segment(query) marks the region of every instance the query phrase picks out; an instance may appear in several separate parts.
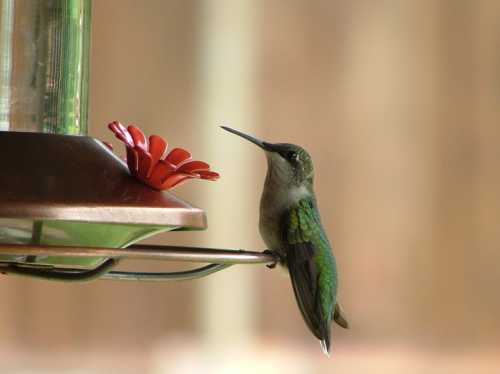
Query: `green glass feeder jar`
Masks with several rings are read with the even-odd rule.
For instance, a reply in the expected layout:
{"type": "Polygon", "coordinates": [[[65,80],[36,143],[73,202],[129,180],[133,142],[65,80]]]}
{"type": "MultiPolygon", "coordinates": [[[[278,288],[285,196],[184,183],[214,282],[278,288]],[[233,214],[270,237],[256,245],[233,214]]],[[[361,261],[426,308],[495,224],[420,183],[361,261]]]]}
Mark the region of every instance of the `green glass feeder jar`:
{"type": "Polygon", "coordinates": [[[0,130],[19,131],[28,131],[72,135],[87,135],[88,123],[88,100],[91,0],[1,0],[0,33],[0,130]]]}

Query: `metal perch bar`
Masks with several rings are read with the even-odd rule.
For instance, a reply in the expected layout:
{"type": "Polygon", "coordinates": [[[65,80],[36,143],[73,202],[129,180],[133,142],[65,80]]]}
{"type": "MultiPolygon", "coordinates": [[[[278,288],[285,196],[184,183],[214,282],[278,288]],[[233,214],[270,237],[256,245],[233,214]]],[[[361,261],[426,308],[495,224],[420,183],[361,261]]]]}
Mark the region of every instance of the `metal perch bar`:
{"type": "Polygon", "coordinates": [[[222,270],[230,266],[229,264],[211,264],[201,267],[184,271],[172,272],[141,272],[119,271],[110,271],[111,268],[116,265],[117,260],[113,259],[109,259],[94,269],[88,270],[60,268],[54,268],[27,266],[22,266],[10,264],[0,264],[0,273],[20,275],[47,280],[71,282],[86,282],[98,279],[110,280],[147,281],[190,280],[201,278],[222,270]]]}
{"type": "Polygon", "coordinates": [[[115,271],[111,271],[103,275],[100,279],[111,280],[153,281],[180,280],[189,280],[201,278],[227,268],[232,265],[228,264],[210,264],[205,266],[184,271],[172,272],[137,272],[115,271]]]}
{"type": "Polygon", "coordinates": [[[0,244],[0,253],[10,255],[58,256],[79,257],[97,257],[158,260],[189,262],[199,262],[225,264],[258,264],[273,263],[277,260],[273,255],[267,252],[261,252],[238,250],[234,250],[173,246],[147,245],[135,245],[125,248],[96,248],[65,246],[58,246],[6,244],[0,244]]]}
{"type": "Polygon", "coordinates": [[[265,264],[276,263],[277,259],[269,252],[238,251],[190,247],[148,245],[135,245],[122,249],[56,246],[0,244],[0,253],[13,255],[36,256],[105,257],[109,259],[94,269],[88,270],[39,266],[32,264],[26,265],[11,263],[0,264],[0,272],[7,274],[15,274],[50,280],[69,281],[88,281],[96,279],[154,281],[197,279],[214,273],[235,264],[265,264]],[[120,260],[120,259],[138,259],[193,262],[206,262],[211,264],[197,268],[176,272],[144,272],[110,271],[120,260]]]}
{"type": "Polygon", "coordinates": [[[113,267],[117,264],[118,260],[114,259],[107,259],[104,263],[91,270],[79,270],[54,268],[43,266],[24,266],[10,263],[0,264],[0,272],[4,274],[12,274],[47,280],[70,282],[85,282],[100,278],[100,277],[108,272],[113,267]]]}

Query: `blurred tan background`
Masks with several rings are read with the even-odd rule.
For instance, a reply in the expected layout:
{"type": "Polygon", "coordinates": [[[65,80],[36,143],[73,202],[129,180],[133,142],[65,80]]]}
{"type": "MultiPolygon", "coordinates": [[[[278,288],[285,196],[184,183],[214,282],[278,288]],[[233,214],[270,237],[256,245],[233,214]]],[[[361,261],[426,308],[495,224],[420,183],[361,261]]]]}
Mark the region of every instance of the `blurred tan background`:
{"type": "MultiPolygon", "coordinates": [[[[462,373],[500,373],[500,298],[496,288],[500,280],[500,136],[498,100],[500,96],[500,3],[496,1],[428,0],[389,1],[201,0],[93,0],[91,135],[115,143],[117,152],[123,151],[105,127],[112,120],[138,124],[147,132],[166,136],[171,145],[193,149],[194,156],[207,161],[223,176],[217,183],[191,182],[174,193],[208,212],[209,229],[205,232],[167,233],[148,242],[228,248],[264,249],[257,230],[259,199],[266,168],[265,159],[258,149],[218,129],[224,123],[270,141],[298,143],[310,151],[316,166],[316,188],[324,224],[332,240],[340,271],[340,296],[352,326],[349,332],[334,328],[333,358],[324,358],[316,341],[309,334],[296,307],[289,281],[282,272],[259,266],[241,266],[199,281],[154,284],[99,282],[82,285],[68,285],[4,277],[0,283],[0,360],[3,373],[108,373],[111,369],[126,373],[462,373]]],[[[176,268],[181,265],[139,263],[142,269],[176,268]]]]}

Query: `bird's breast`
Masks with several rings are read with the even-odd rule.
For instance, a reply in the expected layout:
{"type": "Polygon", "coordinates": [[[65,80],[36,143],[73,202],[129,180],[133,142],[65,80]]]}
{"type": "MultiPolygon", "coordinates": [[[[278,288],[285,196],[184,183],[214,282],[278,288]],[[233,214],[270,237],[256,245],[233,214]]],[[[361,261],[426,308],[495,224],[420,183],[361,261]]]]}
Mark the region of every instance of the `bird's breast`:
{"type": "Polygon", "coordinates": [[[270,198],[269,195],[263,194],[261,200],[260,209],[259,230],[262,238],[268,248],[268,249],[277,251],[280,253],[282,252],[280,228],[280,222],[283,211],[276,206],[270,198]]]}
{"type": "Polygon", "coordinates": [[[289,210],[291,206],[297,203],[301,199],[306,196],[307,191],[301,187],[291,188],[276,188],[266,185],[261,198],[260,207],[259,231],[268,249],[274,250],[280,253],[284,253],[282,242],[282,232],[281,222],[284,214],[289,210]]]}

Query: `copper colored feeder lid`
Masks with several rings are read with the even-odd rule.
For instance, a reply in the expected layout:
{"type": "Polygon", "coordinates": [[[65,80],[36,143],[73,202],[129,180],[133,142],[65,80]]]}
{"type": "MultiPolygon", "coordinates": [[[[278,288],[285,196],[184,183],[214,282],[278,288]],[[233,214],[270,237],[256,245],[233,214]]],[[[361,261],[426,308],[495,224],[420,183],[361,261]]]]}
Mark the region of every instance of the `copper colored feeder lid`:
{"type": "Polygon", "coordinates": [[[142,184],[129,174],[127,165],[98,140],[91,137],[17,132],[0,132],[0,185],[0,218],[28,218],[38,220],[61,220],[85,222],[151,225],[165,225],[191,229],[206,229],[206,218],[203,210],[189,205],[167,192],[156,191],[142,184]]]}

